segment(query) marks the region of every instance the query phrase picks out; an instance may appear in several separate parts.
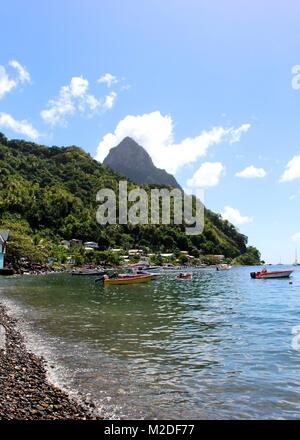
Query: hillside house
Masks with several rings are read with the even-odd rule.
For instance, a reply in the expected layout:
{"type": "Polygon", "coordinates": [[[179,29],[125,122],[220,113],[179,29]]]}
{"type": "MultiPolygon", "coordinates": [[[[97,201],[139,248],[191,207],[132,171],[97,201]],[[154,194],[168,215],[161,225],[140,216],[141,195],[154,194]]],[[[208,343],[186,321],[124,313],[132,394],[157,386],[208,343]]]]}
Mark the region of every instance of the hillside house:
{"type": "Polygon", "coordinates": [[[9,236],[9,231],[5,230],[0,230],[0,269],[2,269],[4,268],[5,258],[6,248],[6,244],[8,240],[9,236]]]}

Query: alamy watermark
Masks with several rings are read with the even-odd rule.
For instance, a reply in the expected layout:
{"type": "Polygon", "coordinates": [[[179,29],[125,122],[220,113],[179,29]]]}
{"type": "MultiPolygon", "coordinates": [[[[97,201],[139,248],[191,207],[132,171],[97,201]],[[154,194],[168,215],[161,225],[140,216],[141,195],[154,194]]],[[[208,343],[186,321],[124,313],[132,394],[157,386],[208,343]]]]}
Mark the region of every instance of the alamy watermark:
{"type": "Polygon", "coordinates": [[[299,325],[292,327],[292,333],[294,336],[292,339],[291,346],[293,349],[299,352],[300,352],[300,325],[299,325]]]}
{"type": "Polygon", "coordinates": [[[204,228],[204,199],[203,190],[196,189],[194,197],[179,189],[175,189],[169,190],[165,188],[161,189],[156,188],[152,189],[147,192],[144,188],[135,188],[128,191],[128,185],[127,181],[119,181],[118,195],[114,190],[107,188],[99,190],[96,196],[96,201],[100,203],[96,214],[97,222],[102,225],[111,224],[130,224],[135,225],[139,224],[144,225],[150,224],[155,225],[161,224],[165,225],[172,224],[185,226],[185,233],[188,235],[198,235],[202,233],[204,228]]]}
{"type": "Polygon", "coordinates": [[[300,88],[300,65],[294,65],[291,72],[292,74],[292,79],[291,84],[293,89],[295,90],[299,90],[300,88]]]}

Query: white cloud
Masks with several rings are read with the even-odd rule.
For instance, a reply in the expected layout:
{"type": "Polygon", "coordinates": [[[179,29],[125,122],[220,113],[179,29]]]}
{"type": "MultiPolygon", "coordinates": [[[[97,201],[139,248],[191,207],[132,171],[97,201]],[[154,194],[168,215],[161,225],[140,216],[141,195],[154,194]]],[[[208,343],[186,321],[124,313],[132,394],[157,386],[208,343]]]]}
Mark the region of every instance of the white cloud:
{"type": "Polygon", "coordinates": [[[253,219],[254,218],[246,216],[242,216],[239,210],[235,208],[233,208],[229,206],[225,206],[223,211],[221,215],[224,219],[235,225],[240,225],[248,223],[252,223],[253,219]]]}
{"type": "Polygon", "coordinates": [[[188,187],[193,188],[195,187],[200,188],[210,187],[217,186],[219,183],[221,176],[225,169],[222,163],[218,162],[204,162],[200,167],[194,174],[191,179],[189,179],[187,183],[188,187]]]}
{"type": "Polygon", "coordinates": [[[89,81],[81,76],[79,77],[72,77],[69,88],[70,92],[73,97],[81,97],[85,98],[89,85],[89,81]]]}
{"type": "Polygon", "coordinates": [[[292,236],[292,241],[295,243],[300,245],[300,232],[296,233],[292,236]]]}
{"type": "Polygon", "coordinates": [[[295,156],[287,163],[286,169],[280,179],[280,182],[288,182],[300,178],[300,154],[295,156]]]}
{"type": "Polygon", "coordinates": [[[9,63],[10,66],[17,70],[18,74],[18,81],[22,83],[26,83],[26,82],[30,83],[31,82],[31,78],[29,73],[25,67],[20,63],[16,60],[11,60],[9,63]]]}
{"type": "Polygon", "coordinates": [[[119,82],[119,81],[116,76],[115,76],[110,73],[106,73],[98,79],[98,83],[105,83],[108,87],[112,87],[110,86],[119,82]]]}
{"type": "Polygon", "coordinates": [[[72,115],[76,110],[76,106],[74,105],[72,96],[70,90],[69,86],[65,86],[61,88],[59,95],[56,99],[51,100],[48,102],[47,109],[41,110],[41,116],[45,122],[53,126],[57,124],[61,124],[65,123],[65,117],[68,115],[72,115]]]}
{"type": "Polygon", "coordinates": [[[49,101],[46,109],[41,111],[41,116],[45,122],[53,126],[58,124],[65,125],[67,116],[72,116],[77,111],[83,113],[87,112],[90,114],[94,112],[97,108],[101,107],[101,102],[94,96],[88,93],[89,85],[89,81],[81,76],[79,77],[72,77],[69,85],[61,87],[58,97],[49,101]]]}
{"type": "Polygon", "coordinates": [[[23,135],[34,140],[37,140],[40,136],[39,132],[26,120],[16,121],[10,114],[2,112],[0,112],[0,126],[9,129],[13,130],[15,132],[23,135]]]}
{"type": "Polygon", "coordinates": [[[230,135],[229,138],[229,143],[232,144],[239,142],[242,135],[243,134],[247,132],[250,129],[251,125],[252,124],[243,124],[238,128],[236,129],[232,128],[228,129],[230,130],[228,134],[230,135]]]}
{"type": "Polygon", "coordinates": [[[4,66],[0,65],[0,99],[7,93],[11,91],[12,89],[16,87],[16,82],[15,80],[10,78],[8,75],[4,66]]]}
{"type": "Polygon", "coordinates": [[[145,148],[152,158],[156,166],[166,169],[169,172],[174,174],[181,167],[187,164],[195,162],[199,158],[206,155],[208,148],[221,142],[225,141],[231,144],[240,140],[241,135],[249,130],[251,124],[244,124],[237,128],[214,127],[207,131],[203,131],[199,136],[185,138],[179,143],[174,143],[173,133],[174,127],[171,116],[167,115],[163,115],[158,111],[142,115],[128,115],[118,123],[113,133],[106,134],[99,143],[96,156],[96,160],[103,161],[110,149],[118,144],[127,136],[131,137],[137,142],[145,148]]]}
{"type": "Polygon", "coordinates": [[[12,77],[7,73],[6,68],[2,65],[0,65],[0,99],[4,97],[4,95],[8,93],[19,85],[31,81],[30,74],[17,60],[13,60],[8,63],[12,67],[17,71],[17,76],[12,77]]]}
{"type": "Polygon", "coordinates": [[[117,96],[116,92],[111,92],[110,94],[106,96],[103,103],[103,107],[104,109],[109,110],[113,107],[116,100],[117,96]]]}
{"type": "Polygon", "coordinates": [[[266,172],[263,168],[258,168],[252,165],[248,167],[247,167],[243,170],[239,172],[236,173],[237,178],[238,177],[245,178],[261,178],[265,177],[267,173],[266,172]]]}

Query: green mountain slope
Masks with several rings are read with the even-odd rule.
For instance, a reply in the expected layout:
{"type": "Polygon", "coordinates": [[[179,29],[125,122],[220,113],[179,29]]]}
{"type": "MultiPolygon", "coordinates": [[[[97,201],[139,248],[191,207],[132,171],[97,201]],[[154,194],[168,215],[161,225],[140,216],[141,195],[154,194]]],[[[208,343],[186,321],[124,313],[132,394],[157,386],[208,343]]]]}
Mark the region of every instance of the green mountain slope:
{"type": "MultiPolygon", "coordinates": [[[[117,191],[120,176],[108,167],[96,161],[79,147],[47,147],[20,140],[8,140],[0,132],[0,229],[9,227],[20,231],[32,239],[33,245],[41,243],[59,244],[61,240],[74,238],[86,241],[95,241],[99,243],[100,249],[105,250],[111,247],[121,247],[125,249],[136,247],[146,247],[155,252],[176,252],[184,250],[197,257],[210,254],[222,254],[229,258],[235,258],[247,252],[247,237],[239,233],[235,227],[207,209],[204,233],[198,236],[187,236],[182,225],[116,225],[100,226],[96,221],[96,194],[99,189],[108,187],[117,191]]],[[[129,183],[129,189],[135,187],[135,183],[129,183]]],[[[149,186],[143,186],[147,190],[149,186]]]]}

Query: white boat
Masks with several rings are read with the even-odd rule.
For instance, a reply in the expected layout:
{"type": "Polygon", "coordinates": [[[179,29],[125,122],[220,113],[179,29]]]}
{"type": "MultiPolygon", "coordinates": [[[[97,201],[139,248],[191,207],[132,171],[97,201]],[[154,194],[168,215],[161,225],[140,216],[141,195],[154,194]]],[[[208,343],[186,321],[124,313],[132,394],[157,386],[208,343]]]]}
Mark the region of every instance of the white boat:
{"type": "Polygon", "coordinates": [[[217,271],[228,270],[232,269],[232,266],[227,264],[220,264],[216,266],[216,269],[217,271]]]}
{"type": "Polygon", "coordinates": [[[298,263],[297,253],[297,249],[295,252],[295,260],[293,264],[295,266],[300,266],[300,263],[298,263]]]}
{"type": "Polygon", "coordinates": [[[176,270],[176,268],[173,264],[169,263],[165,264],[167,265],[163,265],[163,270],[176,270]]]}
{"type": "Polygon", "coordinates": [[[250,274],[251,278],[258,279],[266,279],[285,278],[289,278],[290,276],[293,272],[293,270],[286,270],[268,271],[267,269],[263,269],[262,271],[257,272],[253,272],[250,274]]]}
{"type": "Polygon", "coordinates": [[[157,273],[161,272],[162,268],[161,266],[147,266],[142,269],[144,272],[148,272],[152,274],[153,273],[157,273]]]}

